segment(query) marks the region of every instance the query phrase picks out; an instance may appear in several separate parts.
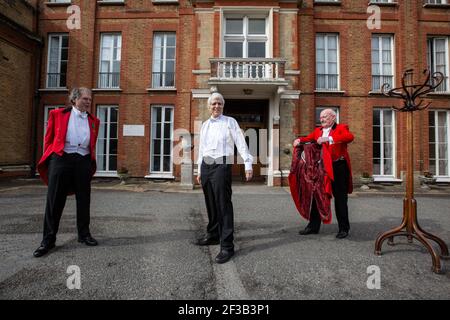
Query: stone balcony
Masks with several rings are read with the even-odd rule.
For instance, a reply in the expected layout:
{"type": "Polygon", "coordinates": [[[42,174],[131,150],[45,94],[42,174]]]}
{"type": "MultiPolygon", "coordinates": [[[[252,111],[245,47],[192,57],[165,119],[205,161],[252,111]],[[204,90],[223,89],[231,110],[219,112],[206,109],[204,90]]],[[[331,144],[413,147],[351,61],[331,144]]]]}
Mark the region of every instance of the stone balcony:
{"type": "Polygon", "coordinates": [[[211,72],[210,83],[252,83],[256,84],[260,83],[281,84],[286,84],[285,73],[284,74],[286,60],[279,58],[210,58],[211,68],[211,72]]]}

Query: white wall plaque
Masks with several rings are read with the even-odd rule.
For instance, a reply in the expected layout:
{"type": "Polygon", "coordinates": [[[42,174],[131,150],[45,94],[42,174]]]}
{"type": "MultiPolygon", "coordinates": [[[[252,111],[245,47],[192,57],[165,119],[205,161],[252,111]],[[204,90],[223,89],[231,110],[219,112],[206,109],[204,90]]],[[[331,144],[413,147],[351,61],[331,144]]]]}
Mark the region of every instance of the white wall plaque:
{"type": "Polygon", "coordinates": [[[123,125],[123,136],[145,136],[145,126],[143,125],[123,125]]]}

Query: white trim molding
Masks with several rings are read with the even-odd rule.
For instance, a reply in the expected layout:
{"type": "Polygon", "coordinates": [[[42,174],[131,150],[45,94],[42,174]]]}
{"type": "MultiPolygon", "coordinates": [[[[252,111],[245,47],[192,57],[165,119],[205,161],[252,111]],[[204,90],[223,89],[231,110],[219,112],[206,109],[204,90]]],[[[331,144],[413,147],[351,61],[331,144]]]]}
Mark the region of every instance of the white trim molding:
{"type": "Polygon", "coordinates": [[[192,94],[192,97],[195,99],[207,99],[210,97],[211,93],[209,89],[193,89],[191,90],[192,94]]]}
{"type": "Polygon", "coordinates": [[[300,90],[284,90],[280,96],[280,99],[289,99],[298,100],[300,96],[301,92],[300,90]]]}

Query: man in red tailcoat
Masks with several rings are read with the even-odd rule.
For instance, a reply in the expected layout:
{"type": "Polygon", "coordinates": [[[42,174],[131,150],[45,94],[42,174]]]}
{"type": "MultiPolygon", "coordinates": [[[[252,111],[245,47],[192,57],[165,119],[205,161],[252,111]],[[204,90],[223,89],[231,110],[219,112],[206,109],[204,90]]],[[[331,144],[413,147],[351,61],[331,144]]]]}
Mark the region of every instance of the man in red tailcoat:
{"type": "Polygon", "coordinates": [[[91,179],[96,170],[96,161],[95,150],[100,120],[88,112],[92,102],[92,95],[90,90],[86,88],[74,88],[70,94],[71,106],[50,111],[44,146],[44,153],[38,164],[37,168],[41,178],[48,186],[44,223],[43,238],[41,244],[34,252],[34,257],[40,257],[48,253],[55,245],[60,220],[68,194],[75,193],[76,197],[76,211],[78,235],[78,241],[92,247],[99,243],[91,236],[89,228],[90,220],[90,205],[91,179]]]}
{"type": "MultiPolygon", "coordinates": [[[[301,143],[310,142],[316,142],[322,146],[323,150],[323,157],[329,159],[324,159],[325,171],[331,172],[332,186],[332,192],[335,199],[335,210],[338,223],[339,231],[336,236],[339,239],[347,237],[350,229],[350,225],[348,215],[348,194],[353,192],[352,174],[349,155],[347,149],[347,144],[352,142],[354,137],[346,124],[336,124],[336,113],[331,109],[326,109],[321,112],[320,117],[321,127],[316,128],[313,132],[306,137],[299,138],[294,141],[294,148],[301,143]]],[[[316,234],[319,232],[321,221],[317,208],[313,206],[310,216],[310,221],[306,228],[300,232],[301,235],[316,234]]]]}

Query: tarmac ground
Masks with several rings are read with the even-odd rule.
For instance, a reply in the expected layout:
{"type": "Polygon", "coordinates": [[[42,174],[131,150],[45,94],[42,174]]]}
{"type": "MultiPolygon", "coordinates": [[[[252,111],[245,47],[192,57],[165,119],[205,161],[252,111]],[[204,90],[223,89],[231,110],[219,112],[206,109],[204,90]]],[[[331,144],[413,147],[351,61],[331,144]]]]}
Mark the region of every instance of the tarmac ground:
{"type": "MultiPolygon", "coordinates": [[[[205,230],[207,218],[203,195],[198,187],[193,190],[182,189],[177,183],[136,181],[123,185],[116,180],[94,180],[91,204],[91,233],[100,242],[98,247],[88,247],[77,242],[74,196],[68,197],[60,225],[56,248],[43,258],[34,258],[32,254],[41,241],[46,194],[46,188],[36,179],[18,179],[0,182],[0,299],[12,300],[21,299],[76,299],[217,300],[280,300],[445,299],[450,299],[450,260],[441,259],[442,275],[431,272],[432,259],[425,247],[416,241],[410,244],[405,239],[395,238],[395,246],[383,244],[381,257],[374,254],[374,246],[377,235],[401,224],[404,185],[373,185],[367,192],[355,187],[355,191],[349,198],[351,228],[349,238],[336,240],[337,226],[335,218],[331,225],[323,225],[318,235],[301,236],[297,233],[308,223],[297,212],[287,187],[272,188],[257,184],[233,184],[233,201],[235,216],[235,238],[236,254],[230,262],[220,265],[213,262],[220,246],[199,247],[193,243],[205,230]]],[[[450,245],[450,194],[448,185],[437,185],[427,189],[417,187],[418,221],[423,229],[436,235],[450,245]]]]}

